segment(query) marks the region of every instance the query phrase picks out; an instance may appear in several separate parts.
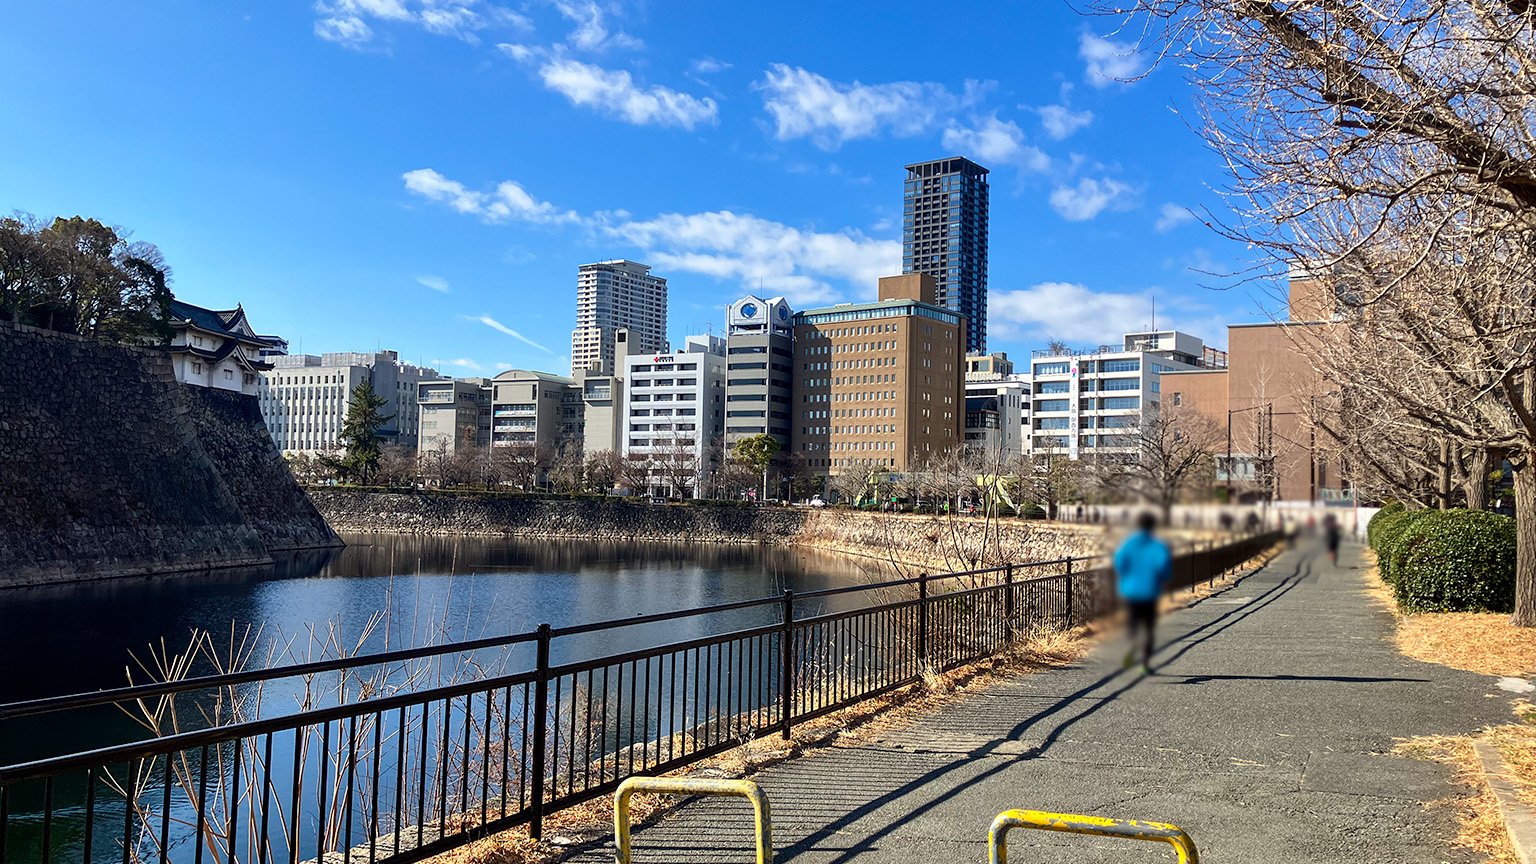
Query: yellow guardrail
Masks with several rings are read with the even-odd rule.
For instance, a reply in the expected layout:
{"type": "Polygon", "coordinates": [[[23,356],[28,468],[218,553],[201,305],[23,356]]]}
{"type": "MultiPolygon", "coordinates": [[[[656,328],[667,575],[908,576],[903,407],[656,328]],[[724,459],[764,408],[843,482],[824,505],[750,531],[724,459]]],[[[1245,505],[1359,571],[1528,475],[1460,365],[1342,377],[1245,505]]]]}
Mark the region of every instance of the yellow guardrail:
{"type": "Polygon", "coordinates": [[[754,808],[757,855],[757,864],[773,864],[773,851],[771,833],[771,810],[766,796],[756,783],[744,780],[689,778],[664,778],[635,776],[625,779],[616,790],[614,811],[616,856],[617,864],[631,864],[631,852],[629,798],[637,793],[709,796],[732,796],[746,798],[754,808]]]}
{"type": "Polygon", "coordinates": [[[1022,828],[1165,843],[1173,847],[1181,864],[1199,864],[1198,852],[1192,840],[1182,829],[1169,824],[1027,810],[1008,810],[998,815],[991,825],[988,836],[989,864],[1007,864],[1006,834],[1013,828],[1022,828]]]}

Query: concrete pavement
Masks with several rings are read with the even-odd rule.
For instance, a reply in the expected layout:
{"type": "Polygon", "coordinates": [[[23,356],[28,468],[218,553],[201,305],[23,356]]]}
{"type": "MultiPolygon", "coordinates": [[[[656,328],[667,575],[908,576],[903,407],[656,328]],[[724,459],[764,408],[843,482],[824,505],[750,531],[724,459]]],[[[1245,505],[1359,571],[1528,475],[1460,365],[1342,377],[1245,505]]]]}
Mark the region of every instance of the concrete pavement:
{"type": "MultiPolygon", "coordinates": [[[[757,773],[773,806],[777,860],[808,864],[982,861],[988,823],[1004,808],[1027,808],[1172,822],[1195,839],[1206,862],[1431,862],[1479,860],[1447,843],[1457,830],[1451,808],[1425,808],[1426,802],[1459,794],[1445,769],[1433,763],[1389,755],[1395,739],[1430,734],[1462,734],[1509,718],[1509,695],[1493,687],[1493,679],[1407,659],[1392,645],[1392,617],[1364,595],[1365,581],[1353,549],[1346,548],[1336,569],[1316,550],[1291,550],[1236,584],[1164,619],[1151,677],[1118,668],[1124,642],[1112,640],[1070,668],[1015,677],[959,697],[944,709],[854,746],[828,748],[757,773]]],[[[751,861],[750,811],[744,802],[701,798],[636,835],[636,863],[751,861]]],[[[1012,862],[1170,861],[1168,846],[1016,830],[1011,836],[1012,862]]],[[[612,850],[593,848],[575,857],[583,864],[611,861],[612,850]]]]}

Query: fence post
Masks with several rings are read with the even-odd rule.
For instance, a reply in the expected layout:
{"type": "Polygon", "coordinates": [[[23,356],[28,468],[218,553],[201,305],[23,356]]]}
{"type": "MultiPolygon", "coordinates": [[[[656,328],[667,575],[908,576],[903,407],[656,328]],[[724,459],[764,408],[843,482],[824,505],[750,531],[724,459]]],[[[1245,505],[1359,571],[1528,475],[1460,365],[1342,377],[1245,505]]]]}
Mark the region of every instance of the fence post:
{"type": "Polygon", "coordinates": [[[535,699],[533,724],[532,777],[530,786],[533,791],[531,803],[530,836],[537,841],[542,836],[542,817],[544,812],[546,741],[547,734],[548,682],[550,663],[550,624],[544,623],[537,628],[535,683],[535,699]]]}
{"type": "Polygon", "coordinates": [[[917,656],[920,663],[926,662],[928,655],[928,577],[927,572],[920,572],[919,579],[918,635],[917,656]]]}
{"type": "Polygon", "coordinates": [[[793,699],[795,686],[794,677],[793,627],[794,617],[794,591],[786,589],[783,596],[782,609],[781,654],[781,696],[782,738],[787,741],[791,736],[791,722],[793,711],[793,699]]]}
{"type": "Polygon", "coordinates": [[[1073,627],[1074,613],[1074,589],[1073,558],[1069,556],[1066,560],[1066,568],[1065,572],[1066,582],[1066,628],[1073,627]]]}
{"type": "Polygon", "coordinates": [[[1013,589],[1014,575],[1014,566],[1011,562],[1005,565],[1005,582],[1004,609],[1005,623],[1011,622],[1013,616],[1014,606],[1014,593],[1013,589]]]}

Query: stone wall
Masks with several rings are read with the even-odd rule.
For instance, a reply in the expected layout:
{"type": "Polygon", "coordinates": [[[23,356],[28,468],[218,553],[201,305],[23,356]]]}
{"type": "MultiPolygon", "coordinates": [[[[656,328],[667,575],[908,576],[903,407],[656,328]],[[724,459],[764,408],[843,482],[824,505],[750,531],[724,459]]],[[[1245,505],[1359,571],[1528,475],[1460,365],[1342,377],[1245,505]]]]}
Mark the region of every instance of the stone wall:
{"type": "Polygon", "coordinates": [[[288,474],[260,419],[254,398],[184,386],[175,381],[168,356],[160,350],[122,347],[0,322],[0,587],[272,563],[271,550],[337,545],[339,541],[288,474]]]}
{"type": "Polygon", "coordinates": [[[1098,552],[1101,534],[1097,529],[1012,519],[992,522],[974,518],[898,515],[825,508],[749,507],[671,504],[655,505],[600,498],[565,500],[468,493],[402,493],[314,490],[311,496],[330,524],[338,531],[509,536],[558,539],[641,540],[796,544],[873,557],[938,571],[950,571],[1013,561],[1044,560],[1098,552]]]}

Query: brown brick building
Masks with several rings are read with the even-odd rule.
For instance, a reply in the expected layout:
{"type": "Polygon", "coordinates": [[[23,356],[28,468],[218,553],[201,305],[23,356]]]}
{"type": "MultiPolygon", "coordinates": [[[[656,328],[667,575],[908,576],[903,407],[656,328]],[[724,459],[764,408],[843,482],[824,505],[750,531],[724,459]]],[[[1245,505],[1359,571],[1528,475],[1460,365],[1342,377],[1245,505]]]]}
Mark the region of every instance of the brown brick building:
{"type": "Polygon", "coordinates": [[[882,466],[901,472],[928,456],[955,448],[962,442],[965,317],[936,304],[934,279],[924,273],[880,278],[878,301],[802,311],[794,315],[795,381],[792,446],[818,474],[836,474],[851,466],[882,466]]]}
{"type": "Polygon", "coordinates": [[[1336,445],[1324,430],[1312,422],[1314,396],[1321,396],[1324,385],[1303,349],[1309,338],[1306,329],[1343,326],[1334,322],[1335,304],[1331,303],[1321,281],[1293,273],[1289,294],[1289,320],[1282,323],[1228,325],[1228,367],[1220,370],[1165,372],[1161,383],[1164,403],[1203,413],[1224,429],[1224,439],[1218,453],[1218,484],[1230,484],[1235,494],[1252,499],[1272,492],[1273,500],[1322,502],[1347,498],[1349,491],[1336,445]],[[1232,459],[1229,477],[1226,468],[1228,434],[1232,459]]]}

